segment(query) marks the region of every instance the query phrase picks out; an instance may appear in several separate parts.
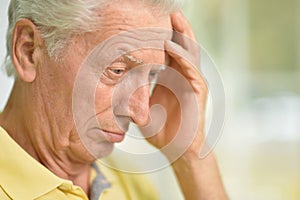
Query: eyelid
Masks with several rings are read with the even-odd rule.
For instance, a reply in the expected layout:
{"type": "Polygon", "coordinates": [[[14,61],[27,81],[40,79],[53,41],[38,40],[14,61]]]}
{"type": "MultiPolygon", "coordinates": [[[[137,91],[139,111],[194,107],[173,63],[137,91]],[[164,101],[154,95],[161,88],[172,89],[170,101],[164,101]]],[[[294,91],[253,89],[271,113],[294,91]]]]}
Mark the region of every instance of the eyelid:
{"type": "MultiPolygon", "coordinates": [[[[124,74],[128,69],[128,68],[126,64],[121,62],[116,62],[114,63],[110,66],[107,68],[110,72],[115,73],[114,70],[121,70],[124,74]]],[[[119,74],[115,74],[116,76],[119,74]]]]}
{"type": "Polygon", "coordinates": [[[108,78],[112,80],[116,80],[123,76],[127,71],[128,69],[126,63],[118,61],[119,62],[113,62],[110,66],[106,68],[103,74],[104,75],[108,78]],[[116,73],[115,70],[119,70],[121,71],[120,73],[116,73]]]}
{"type": "Polygon", "coordinates": [[[113,62],[110,66],[110,67],[116,65],[126,65],[126,63],[122,61],[117,61],[113,62]]]}

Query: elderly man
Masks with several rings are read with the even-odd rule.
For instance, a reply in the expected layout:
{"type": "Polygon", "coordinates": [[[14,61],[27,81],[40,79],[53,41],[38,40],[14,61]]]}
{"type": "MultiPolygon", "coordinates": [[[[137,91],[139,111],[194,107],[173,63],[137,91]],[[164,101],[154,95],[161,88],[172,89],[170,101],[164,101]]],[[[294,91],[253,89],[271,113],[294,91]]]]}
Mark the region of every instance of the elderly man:
{"type": "Polygon", "coordinates": [[[204,81],[194,67],[193,62],[188,62],[172,50],[181,49],[191,54],[198,55],[192,48],[188,48],[184,39],[180,40],[170,33],[174,30],[193,41],[194,37],[191,28],[179,10],[181,2],[177,0],[109,0],[64,1],[58,0],[11,0],[9,11],[9,27],[7,35],[7,46],[8,52],[6,64],[8,74],[15,76],[15,83],[11,95],[3,112],[0,116],[0,196],[0,200],[13,199],[21,200],[36,199],[156,199],[155,191],[144,178],[124,173],[105,166],[95,160],[104,157],[111,153],[114,143],[123,141],[130,122],[136,123],[147,137],[149,142],[160,149],[168,145],[179,133],[183,136],[173,143],[168,151],[161,150],[169,160],[178,180],[183,193],[186,199],[226,199],[213,154],[199,160],[199,152],[204,142],[203,131],[206,88],[204,81]],[[176,96],[167,88],[157,84],[151,94],[149,83],[154,77],[159,83],[158,66],[166,63],[188,81],[192,92],[185,92],[185,87],[178,86],[184,97],[183,103],[178,101],[176,96]],[[165,125],[153,134],[147,126],[155,121],[150,112],[151,105],[163,105],[166,114],[165,125]],[[177,132],[182,116],[190,103],[194,106],[192,110],[199,110],[200,116],[192,116],[190,120],[195,117],[197,126],[192,132],[187,125],[182,134],[177,132]],[[140,47],[135,49],[118,48],[123,43],[135,46],[152,41],[161,41],[162,46],[155,48],[140,47]],[[128,39],[118,41],[115,48],[113,36],[124,33],[128,39]],[[91,125],[89,110],[93,111],[97,125],[91,125]],[[100,71],[90,67],[89,63],[99,62],[100,71]],[[106,46],[111,47],[110,54],[106,55],[106,46]],[[107,60],[111,60],[110,64],[101,67],[107,60]],[[191,103],[192,99],[197,99],[196,104],[191,103]],[[101,54],[96,53],[99,46],[101,54]],[[174,157],[176,151],[181,153],[174,157]]]}

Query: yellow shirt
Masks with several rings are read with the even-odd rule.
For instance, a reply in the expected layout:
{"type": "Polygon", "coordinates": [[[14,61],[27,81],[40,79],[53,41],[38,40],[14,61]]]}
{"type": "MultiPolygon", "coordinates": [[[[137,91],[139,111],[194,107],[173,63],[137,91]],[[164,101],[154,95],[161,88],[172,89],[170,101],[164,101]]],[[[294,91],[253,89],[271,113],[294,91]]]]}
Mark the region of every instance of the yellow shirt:
{"type": "MultiPolygon", "coordinates": [[[[0,200],[34,200],[32,199],[41,200],[88,200],[88,198],[81,188],[75,185],[70,181],[58,177],[34,159],[28,154],[7,134],[5,130],[0,127],[0,200]]],[[[152,186],[144,176],[140,175],[127,174],[104,166],[99,162],[95,163],[99,168],[110,184],[110,187],[104,189],[99,198],[99,200],[147,200],[158,199],[155,189],[152,186]]],[[[94,169],[91,174],[91,183],[97,174],[94,169]]]]}

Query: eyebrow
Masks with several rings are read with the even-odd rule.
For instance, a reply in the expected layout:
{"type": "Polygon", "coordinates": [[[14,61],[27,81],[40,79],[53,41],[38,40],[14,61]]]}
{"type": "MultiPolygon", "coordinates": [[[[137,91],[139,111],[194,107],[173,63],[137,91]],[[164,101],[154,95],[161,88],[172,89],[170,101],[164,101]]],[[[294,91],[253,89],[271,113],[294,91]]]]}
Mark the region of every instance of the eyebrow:
{"type": "Polygon", "coordinates": [[[140,65],[140,64],[144,64],[144,61],[137,58],[132,55],[129,54],[125,54],[124,57],[125,57],[130,61],[140,65]]]}

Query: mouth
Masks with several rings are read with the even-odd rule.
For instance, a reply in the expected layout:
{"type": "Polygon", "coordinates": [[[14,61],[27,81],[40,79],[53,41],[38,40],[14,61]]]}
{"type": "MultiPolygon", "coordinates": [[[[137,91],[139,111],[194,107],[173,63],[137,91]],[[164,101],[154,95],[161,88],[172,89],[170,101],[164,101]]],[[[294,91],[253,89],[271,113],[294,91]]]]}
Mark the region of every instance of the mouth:
{"type": "Polygon", "coordinates": [[[101,129],[97,127],[98,128],[93,127],[95,128],[90,128],[88,131],[87,137],[91,138],[89,139],[95,142],[103,142],[103,140],[105,140],[111,143],[118,143],[123,141],[125,137],[125,133],[121,132],[113,132],[101,129]]]}
{"type": "Polygon", "coordinates": [[[124,124],[123,128],[126,130],[123,130],[119,128],[112,128],[115,130],[104,129],[99,126],[99,120],[96,118],[98,117],[94,117],[92,118],[86,122],[83,128],[83,132],[87,133],[87,137],[91,140],[95,142],[100,142],[104,140],[105,140],[111,143],[118,143],[123,141],[124,139],[129,126],[129,124],[124,124]]]}
{"type": "Polygon", "coordinates": [[[99,129],[104,137],[105,137],[106,140],[112,143],[118,143],[123,141],[125,137],[125,133],[120,133],[112,132],[104,130],[99,129]]]}

